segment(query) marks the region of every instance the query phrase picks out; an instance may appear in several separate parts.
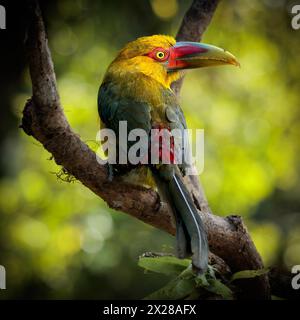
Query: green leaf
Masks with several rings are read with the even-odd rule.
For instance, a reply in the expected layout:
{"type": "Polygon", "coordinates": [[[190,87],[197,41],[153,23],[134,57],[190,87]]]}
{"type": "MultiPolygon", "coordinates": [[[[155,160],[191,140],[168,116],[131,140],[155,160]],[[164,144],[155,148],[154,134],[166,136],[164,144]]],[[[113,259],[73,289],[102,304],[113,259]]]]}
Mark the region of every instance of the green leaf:
{"type": "Polygon", "coordinates": [[[139,260],[138,265],[143,268],[147,270],[168,275],[178,275],[190,265],[191,261],[188,259],[179,259],[175,257],[171,256],[161,256],[157,257],[140,257],[139,260]]]}
{"type": "Polygon", "coordinates": [[[233,299],[233,294],[230,288],[217,279],[214,272],[214,269],[210,266],[205,274],[197,275],[193,272],[190,260],[186,259],[184,260],[176,258],[172,256],[160,256],[156,257],[140,257],[139,262],[139,266],[147,270],[168,275],[176,275],[177,277],[169,282],[167,285],[144,298],[144,299],[149,300],[171,299],[175,300],[189,298],[191,299],[197,295],[197,288],[201,287],[210,292],[222,297],[224,299],[233,299]]]}
{"type": "Polygon", "coordinates": [[[216,278],[214,270],[211,266],[208,266],[208,269],[206,273],[196,277],[196,279],[197,287],[201,287],[210,292],[220,296],[224,299],[231,300],[233,299],[233,294],[232,290],[216,278]]]}
{"type": "Polygon", "coordinates": [[[167,285],[144,298],[146,300],[159,300],[163,299],[174,300],[182,299],[188,297],[194,291],[196,286],[195,279],[195,275],[190,265],[183,270],[176,278],[170,281],[167,285]]]}
{"type": "Polygon", "coordinates": [[[167,284],[167,285],[151,294],[144,298],[146,300],[161,300],[165,299],[170,300],[175,300],[182,299],[188,296],[192,293],[195,288],[195,283],[194,279],[190,278],[188,279],[179,277],[175,279],[174,279],[167,284]]]}
{"type": "Polygon", "coordinates": [[[239,279],[247,279],[252,278],[263,275],[269,272],[269,268],[262,268],[264,269],[252,270],[245,270],[237,272],[231,276],[230,282],[232,282],[239,279]]]}
{"type": "Polygon", "coordinates": [[[196,277],[196,280],[195,278],[197,286],[200,287],[207,288],[205,287],[209,286],[208,280],[207,279],[206,274],[202,274],[202,275],[196,277]]]}
{"type": "Polygon", "coordinates": [[[224,299],[229,300],[233,300],[233,294],[232,290],[220,281],[217,279],[209,279],[208,282],[209,282],[209,286],[205,288],[207,290],[217,295],[219,295],[224,299]]]}

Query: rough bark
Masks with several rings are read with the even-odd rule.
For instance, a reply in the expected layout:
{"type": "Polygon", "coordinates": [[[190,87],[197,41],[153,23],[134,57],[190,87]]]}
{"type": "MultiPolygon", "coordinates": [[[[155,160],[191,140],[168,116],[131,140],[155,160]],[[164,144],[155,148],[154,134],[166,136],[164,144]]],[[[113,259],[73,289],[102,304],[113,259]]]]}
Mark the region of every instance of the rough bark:
{"type": "MultiPolygon", "coordinates": [[[[210,23],[220,1],[221,0],[194,0],[186,13],[183,18],[183,20],[176,37],[176,41],[201,41],[202,36],[210,23]]],[[[175,93],[179,95],[183,83],[184,77],[183,77],[175,83],[174,83],[172,87],[175,93]]]]}
{"type": "MultiPolygon", "coordinates": [[[[153,226],[173,234],[175,230],[172,215],[167,206],[161,203],[159,195],[156,191],[129,184],[116,177],[110,183],[106,166],[100,165],[95,154],[70,127],[64,114],[57,89],[53,64],[41,13],[36,1],[29,1],[29,25],[26,45],[33,92],[32,98],[26,104],[23,114],[22,127],[25,132],[41,142],[44,147],[52,154],[57,164],[62,166],[74,177],[100,197],[105,200],[110,207],[127,213],[153,226]]],[[[225,261],[233,272],[246,269],[259,269],[263,267],[261,259],[240,217],[236,216],[231,216],[224,218],[211,214],[202,188],[197,177],[189,177],[186,181],[193,195],[200,214],[204,222],[208,235],[210,250],[225,261]]],[[[185,16],[177,38],[183,40],[199,40],[209,23],[218,4],[218,0],[195,0],[185,16]]],[[[269,286],[267,277],[263,276],[256,279],[244,281],[240,286],[241,290],[240,298],[259,299],[269,299],[269,286]]],[[[180,82],[176,90],[179,94],[180,82]]]]}

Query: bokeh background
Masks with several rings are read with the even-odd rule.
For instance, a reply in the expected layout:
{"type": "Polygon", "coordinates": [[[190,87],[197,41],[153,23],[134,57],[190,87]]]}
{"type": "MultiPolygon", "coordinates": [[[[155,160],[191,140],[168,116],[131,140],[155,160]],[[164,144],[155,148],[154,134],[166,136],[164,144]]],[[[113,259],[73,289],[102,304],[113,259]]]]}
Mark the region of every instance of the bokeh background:
{"type": "MultiPolygon", "coordinates": [[[[201,177],[211,208],[219,215],[237,214],[242,215],[267,266],[275,264],[289,267],[300,263],[300,165],[300,82],[300,31],[291,30],[291,1],[279,0],[256,0],[248,1],[228,0],[221,3],[203,41],[228,49],[238,57],[242,68],[224,67],[191,71],[186,78],[182,92],[182,106],[186,114],[188,125],[193,128],[205,128],[205,168],[201,177]]],[[[137,257],[146,251],[173,252],[173,238],[124,214],[108,209],[105,203],[78,182],[68,183],[58,178],[60,169],[41,145],[18,129],[24,104],[31,93],[31,86],[22,46],[24,35],[24,11],[19,3],[11,13],[7,4],[8,26],[0,34],[1,47],[0,100],[0,263],[7,269],[7,290],[0,291],[0,298],[116,298],[141,298],[164,284],[167,279],[158,275],[146,274],[137,266],[137,257]]],[[[129,1],[55,0],[50,2],[42,1],[61,98],[65,113],[72,127],[92,148],[97,148],[96,135],[99,125],[97,110],[97,92],[106,68],[117,52],[125,43],[138,37],[157,33],[175,35],[182,17],[191,2],[180,0],[133,0],[129,1]]]]}

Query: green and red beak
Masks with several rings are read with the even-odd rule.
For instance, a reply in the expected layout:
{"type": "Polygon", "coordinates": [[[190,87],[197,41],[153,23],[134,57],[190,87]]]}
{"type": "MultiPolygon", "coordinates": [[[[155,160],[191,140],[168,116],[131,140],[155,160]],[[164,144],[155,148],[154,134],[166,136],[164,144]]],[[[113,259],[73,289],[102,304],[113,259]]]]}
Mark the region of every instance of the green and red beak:
{"type": "Polygon", "coordinates": [[[237,60],[236,57],[229,52],[223,49],[219,48],[215,46],[202,43],[192,42],[178,42],[170,49],[170,53],[167,65],[168,70],[171,71],[204,67],[229,64],[237,66],[241,66],[237,60]]]}

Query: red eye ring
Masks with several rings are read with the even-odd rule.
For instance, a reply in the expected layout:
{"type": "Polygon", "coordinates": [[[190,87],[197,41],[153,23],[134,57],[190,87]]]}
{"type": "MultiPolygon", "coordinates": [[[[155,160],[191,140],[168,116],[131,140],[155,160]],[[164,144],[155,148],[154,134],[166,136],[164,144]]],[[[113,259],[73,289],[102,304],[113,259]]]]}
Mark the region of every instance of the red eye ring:
{"type": "Polygon", "coordinates": [[[169,50],[167,50],[163,48],[156,48],[150,52],[147,56],[157,61],[163,62],[167,60],[169,57],[169,50]]]}

